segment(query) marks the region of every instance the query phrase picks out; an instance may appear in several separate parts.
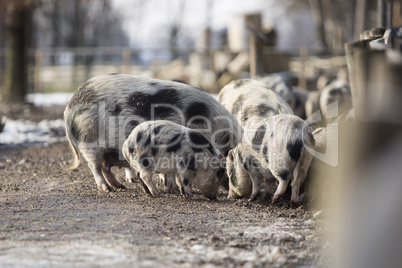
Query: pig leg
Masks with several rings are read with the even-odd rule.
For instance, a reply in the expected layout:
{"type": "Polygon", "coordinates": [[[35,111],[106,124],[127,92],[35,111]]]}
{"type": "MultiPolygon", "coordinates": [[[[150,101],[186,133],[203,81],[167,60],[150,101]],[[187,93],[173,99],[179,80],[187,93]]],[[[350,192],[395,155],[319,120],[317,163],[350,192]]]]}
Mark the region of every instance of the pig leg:
{"type": "MultiPolygon", "coordinates": [[[[176,184],[178,185],[181,195],[188,199],[192,198],[192,193],[190,179],[189,179],[191,175],[186,173],[182,174],[179,174],[179,176],[176,176],[176,184]]],[[[192,176],[194,175],[193,173],[192,176]]]]}
{"type": "Polygon", "coordinates": [[[161,181],[163,184],[163,185],[167,186],[166,175],[167,174],[158,174],[158,178],[160,182],[161,181]]]}
{"type": "Polygon", "coordinates": [[[92,163],[88,162],[88,165],[94,177],[99,190],[104,190],[102,191],[108,192],[112,191],[112,188],[108,185],[107,184],[105,179],[102,173],[101,163],[95,164],[97,163],[92,163]]]}
{"type": "Polygon", "coordinates": [[[264,187],[265,191],[262,197],[263,202],[264,201],[268,200],[271,195],[272,192],[271,181],[274,180],[274,177],[271,173],[269,176],[264,178],[264,187]]]}
{"type": "Polygon", "coordinates": [[[129,168],[125,168],[125,176],[126,182],[130,183],[134,183],[135,178],[137,178],[137,177],[133,169],[129,168]]]}
{"type": "Polygon", "coordinates": [[[174,193],[179,193],[179,189],[177,184],[176,181],[176,175],[172,173],[168,173],[170,174],[164,174],[165,184],[165,186],[174,193]]]}
{"type": "Polygon", "coordinates": [[[148,188],[145,184],[141,178],[140,180],[140,173],[137,173],[137,177],[139,180],[141,186],[143,190],[146,194],[151,196],[151,194],[148,188]]]}
{"type": "Polygon", "coordinates": [[[153,197],[159,197],[160,195],[159,191],[158,190],[155,186],[152,180],[153,174],[152,172],[141,170],[140,173],[140,178],[144,183],[153,197]]]}
{"type": "Polygon", "coordinates": [[[91,171],[94,177],[99,190],[107,192],[109,192],[113,190],[107,183],[102,173],[102,161],[100,156],[100,152],[96,151],[85,150],[85,148],[82,148],[81,151],[82,155],[86,160],[91,171]]]}
{"type": "Polygon", "coordinates": [[[105,161],[102,167],[102,172],[104,176],[108,182],[112,187],[117,188],[126,189],[126,187],[119,182],[115,177],[111,171],[111,168],[109,164],[105,161]]]}
{"type": "Polygon", "coordinates": [[[160,174],[159,177],[160,179],[163,183],[168,189],[171,192],[176,194],[179,193],[179,189],[176,182],[175,174],[171,173],[166,173],[168,174],[160,174]]]}
{"type": "Polygon", "coordinates": [[[272,200],[272,202],[273,204],[278,202],[280,197],[283,195],[287,188],[289,182],[292,176],[292,175],[289,171],[285,170],[284,170],[275,175],[275,178],[278,180],[279,184],[272,200]]]}
{"type": "Polygon", "coordinates": [[[296,171],[295,173],[298,173],[295,175],[299,177],[300,178],[294,177],[296,178],[292,184],[292,189],[291,202],[291,206],[294,207],[298,207],[299,205],[299,192],[301,181],[300,177],[299,172],[296,171]]]}
{"type": "Polygon", "coordinates": [[[178,186],[180,194],[184,197],[185,197],[184,186],[183,186],[181,181],[179,177],[180,176],[176,176],[176,183],[178,186]]]}
{"type": "Polygon", "coordinates": [[[251,180],[252,184],[252,191],[249,201],[255,201],[256,199],[260,194],[260,189],[261,191],[260,184],[261,180],[259,172],[254,169],[251,165],[248,165],[246,169],[245,167],[246,172],[251,180]]]}
{"type": "Polygon", "coordinates": [[[295,168],[294,175],[294,179],[292,183],[292,185],[291,206],[296,207],[300,206],[299,205],[299,190],[301,185],[306,177],[307,173],[313,157],[313,155],[309,153],[305,150],[303,150],[303,153],[298,162],[295,168]]]}
{"type": "Polygon", "coordinates": [[[250,176],[252,183],[252,192],[249,201],[255,201],[258,196],[259,196],[260,192],[260,181],[258,177],[250,174],[250,176]]]}

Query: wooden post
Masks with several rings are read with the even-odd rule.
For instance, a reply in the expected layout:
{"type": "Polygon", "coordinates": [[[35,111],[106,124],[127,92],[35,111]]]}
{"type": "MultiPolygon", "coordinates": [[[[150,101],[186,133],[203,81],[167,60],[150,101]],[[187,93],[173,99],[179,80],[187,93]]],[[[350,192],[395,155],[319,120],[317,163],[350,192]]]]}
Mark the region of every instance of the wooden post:
{"type": "Polygon", "coordinates": [[[251,78],[255,78],[262,74],[262,67],[263,51],[263,47],[262,42],[255,34],[251,34],[250,39],[250,76],[251,78]]]}
{"type": "Polygon", "coordinates": [[[402,124],[402,119],[399,114],[402,114],[402,93],[400,86],[402,83],[402,56],[399,50],[394,50],[390,49],[384,50],[377,50],[370,51],[368,40],[350,43],[345,45],[347,65],[349,70],[350,84],[352,93],[353,105],[355,112],[355,116],[357,120],[369,122],[384,122],[398,124],[402,124]]]}
{"type": "Polygon", "coordinates": [[[401,23],[400,21],[401,11],[401,2],[399,1],[394,1],[393,4],[393,14],[392,23],[392,27],[399,27],[401,23]]]}
{"type": "MultiPolygon", "coordinates": [[[[377,0],[377,26],[380,27],[390,28],[392,26],[396,26],[393,24],[395,21],[395,16],[397,16],[396,20],[400,20],[399,19],[400,14],[395,14],[396,10],[396,9],[400,8],[400,3],[399,1],[387,0],[377,0]]],[[[399,24],[395,25],[399,27],[399,24]]]]}
{"type": "Polygon", "coordinates": [[[122,73],[130,73],[131,61],[131,49],[129,48],[124,48],[122,51],[123,66],[122,67],[122,73]]]}
{"type": "Polygon", "coordinates": [[[197,47],[197,51],[199,51],[199,53],[203,54],[204,59],[205,63],[204,63],[206,70],[210,70],[215,71],[214,68],[214,63],[213,56],[212,54],[210,45],[211,41],[211,30],[210,28],[207,28],[203,29],[199,38],[197,41],[196,45],[197,47]]]}
{"type": "MultiPolygon", "coordinates": [[[[344,127],[350,127],[350,131],[344,132],[339,130],[340,151],[339,158],[342,162],[338,165],[344,170],[337,174],[332,175],[325,169],[325,173],[330,175],[329,181],[335,181],[339,179],[340,184],[334,187],[339,191],[333,203],[342,204],[333,211],[341,211],[341,222],[336,226],[342,226],[339,233],[341,243],[334,246],[339,249],[339,258],[342,262],[334,266],[345,267],[343,266],[356,267],[368,265],[388,267],[400,262],[400,252],[394,249],[396,245],[388,243],[389,237],[394,237],[399,230],[400,222],[395,223],[394,216],[399,207],[386,215],[374,212],[367,206],[368,202],[378,205],[386,210],[388,204],[381,195],[376,199],[372,201],[372,194],[383,185],[388,185],[388,189],[400,189],[400,166],[398,162],[402,155],[400,149],[402,129],[402,88],[402,55],[399,45],[393,48],[387,47],[380,49],[370,49],[369,40],[363,40],[345,45],[347,65],[349,71],[355,114],[355,123],[344,127]],[[377,217],[382,219],[374,226],[361,230],[361,223],[376,220],[377,217]],[[370,246],[364,246],[354,241],[360,241],[366,238],[370,246]],[[385,231],[378,235],[384,224],[392,222],[385,231]],[[357,204],[361,205],[353,206],[349,211],[350,204],[357,204]],[[380,244],[377,247],[371,244],[380,244]],[[364,189],[359,187],[364,184],[364,189]],[[360,189],[358,193],[354,189],[360,189]]],[[[389,18],[387,14],[385,26],[389,26],[389,18]]],[[[391,36],[390,40],[394,39],[393,32],[389,31],[391,36]]]]}
{"type": "Polygon", "coordinates": [[[43,54],[41,49],[36,49],[35,52],[35,61],[34,80],[34,92],[41,92],[41,80],[42,62],[42,56],[43,54]]]}
{"type": "Polygon", "coordinates": [[[300,49],[300,55],[301,67],[299,75],[298,87],[305,89],[307,88],[306,75],[305,76],[306,69],[306,65],[308,58],[308,49],[304,47],[303,47],[301,48],[300,49]]]}
{"type": "Polygon", "coordinates": [[[392,26],[393,10],[393,0],[391,2],[391,0],[386,2],[386,28],[391,28],[392,26]]]}
{"type": "Polygon", "coordinates": [[[402,125],[402,92],[401,88],[402,82],[402,55],[399,50],[386,49],[388,50],[376,51],[369,52],[369,69],[367,87],[366,107],[365,112],[372,121],[389,123],[397,125],[402,125]]]}
{"type": "Polygon", "coordinates": [[[359,36],[365,29],[367,9],[367,0],[357,0],[356,2],[355,15],[355,19],[354,36],[354,40],[359,40],[359,36]]]}
{"type": "Polygon", "coordinates": [[[260,75],[262,75],[263,69],[262,65],[263,61],[263,42],[257,35],[261,30],[261,13],[256,13],[258,14],[254,14],[246,16],[246,24],[249,29],[250,39],[249,38],[250,45],[249,49],[250,57],[250,77],[254,78],[260,75]]]}
{"type": "Polygon", "coordinates": [[[364,92],[366,87],[368,72],[368,64],[369,42],[368,40],[363,40],[346,44],[345,46],[346,58],[349,75],[351,91],[352,95],[353,105],[355,111],[355,115],[357,119],[364,117],[364,92]]]}
{"type": "Polygon", "coordinates": [[[380,27],[386,27],[386,15],[385,11],[386,9],[385,0],[377,0],[377,19],[376,17],[377,22],[377,26],[380,27]]]}

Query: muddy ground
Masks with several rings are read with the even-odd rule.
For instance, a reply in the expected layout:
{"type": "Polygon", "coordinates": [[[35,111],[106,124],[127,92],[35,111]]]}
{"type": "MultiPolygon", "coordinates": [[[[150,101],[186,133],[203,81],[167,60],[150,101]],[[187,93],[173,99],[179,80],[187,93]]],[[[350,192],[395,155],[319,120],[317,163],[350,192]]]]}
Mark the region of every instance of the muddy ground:
{"type": "MultiPolygon", "coordinates": [[[[196,193],[193,200],[185,200],[179,196],[165,192],[163,197],[152,198],[143,193],[139,183],[124,183],[127,189],[108,193],[98,191],[94,180],[86,164],[81,165],[78,170],[72,172],[63,170],[71,163],[72,155],[66,141],[43,147],[20,147],[10,148],[0,147],[0,267],[66,267],[77,266],[156,267],[304,267],[325,265],[328,261],[322,251],[329,245],[322,237],[322,222],[316,210],[302,206],[296,209],[290,208],[286,200],[277,205],[243,200],[228,200],[223,189],[216,201],[210,201],[196,193]]],[[[62,117],[63,107],[3,107],[0,112],[14,119],[26,118],[37,122],[45,118],[54,119],[62,117]]],[[[119,179],[123,182],[124,171],[116,169],[119,179]]]]}

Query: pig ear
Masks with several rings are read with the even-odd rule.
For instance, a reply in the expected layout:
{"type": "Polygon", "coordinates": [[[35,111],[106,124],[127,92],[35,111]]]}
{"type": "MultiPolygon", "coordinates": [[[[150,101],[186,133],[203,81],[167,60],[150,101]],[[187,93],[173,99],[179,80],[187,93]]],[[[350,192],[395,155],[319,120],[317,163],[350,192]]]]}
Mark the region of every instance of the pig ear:
{"type": "Polygon", "coordinates": [[[217,156],[217,158],[220,164],[226,165],[226,160],[225,156],[221,153],[217,156]]]}
{"type": "Polygon", "coordinates": [[[234,159],[234,154],[233,150],[230,150],[228,154],[229,159],[232,160],[234,159]]]}
{"type": "Polygon", "coordinates": [[[225,135],[220,138],[219,143],[219,144],[225,146],[226,144],[227,146],[230,141],[231,133],[229,132],[228,131],[225,135]]]}

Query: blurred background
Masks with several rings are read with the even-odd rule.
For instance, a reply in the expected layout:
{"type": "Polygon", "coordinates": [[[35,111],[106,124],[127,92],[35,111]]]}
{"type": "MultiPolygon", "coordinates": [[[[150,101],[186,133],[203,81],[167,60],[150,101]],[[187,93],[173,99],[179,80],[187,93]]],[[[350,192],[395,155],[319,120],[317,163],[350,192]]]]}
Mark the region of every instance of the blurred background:
{"type": "Polygon", "coordinates": [[[23,101],[27,93],[73,92],[82,83],[91,77],[102,74],[117,72],[136,74],[163,79],[174,79],[184,81],[209,92],[215,93],[233,79],[281,72],[294,75],[302,81],[293,82],[314,91],[314,84],[308,84],[323,73],[334,72],[347,65],[342,56],[344,43],[356,39],[363,30],[378,26],[391,26],[384,16],[389,1],[379,0],[330,1],[326,0],[203,0],[195,1],[173,0],[0,0],[0,88],[3,101],[23,101]]]}
{"type": "MultiPolygon", "coordinates": [[[[339,267],[401,267],[400,241],[402,241],[401,189],[402,135],[402,33],[401,0],[178,0],[0,0],[0,117],[0,145],[11,146],[65,142],[63,115],[64,106],[78,86],[93,76],[117,72],[185,82],[211,93],[216,93],[232,80],[249,77],[260,78],[275,74],[288,90],[294,113],[305,119],[316,113],[324,119],[327,105],[349,99],[343,118],[337,112],[334,123],[336,132],[331,133],[332,121],[322,122],[323,144],[333,135],[339,142],[339,165],[333,168],[314,159],[318,173],[314,177],[323,188],[315,191],[321,196],[323,204],[330,203],[329,216],[336,219],[331,229],[338,241],[335,245],[339,252],[339,267]],[[340,124],[350,116],[355,125],[340,124]],[[47,104],[58,104],[53,107],[40,106],[47,104]],[[302,115],[297,112],[296,107],[301,107],[302,115]],[[61,96],[60,102],[55,101],[55,96],[61,96]],[[344,83],[339,87],[332,81],[344,83]],[[333,197],[327,194],[333,190],[333,197]]],[[[11,165],[6,155],[0,155],[0,160],[6,161],[3,167],[11,165]]],[[[276,80],[270,86],[282,85],[276,80]]]]}

